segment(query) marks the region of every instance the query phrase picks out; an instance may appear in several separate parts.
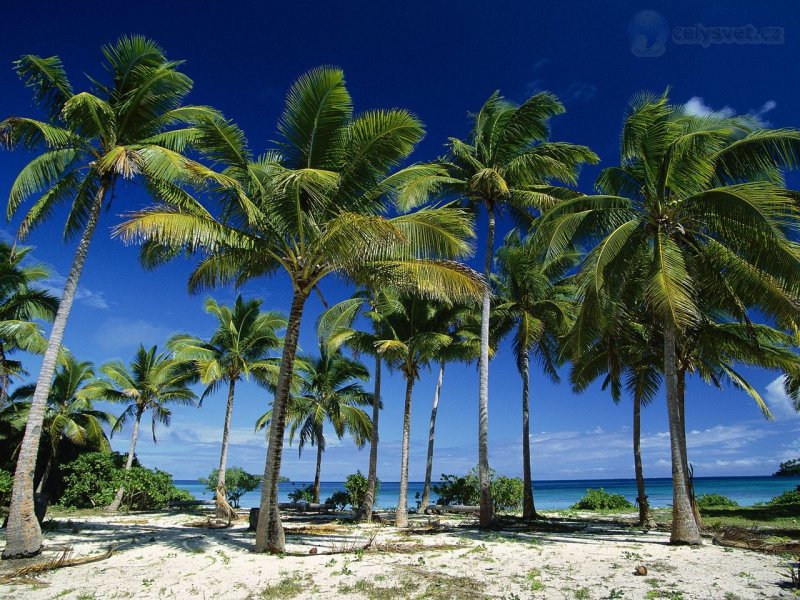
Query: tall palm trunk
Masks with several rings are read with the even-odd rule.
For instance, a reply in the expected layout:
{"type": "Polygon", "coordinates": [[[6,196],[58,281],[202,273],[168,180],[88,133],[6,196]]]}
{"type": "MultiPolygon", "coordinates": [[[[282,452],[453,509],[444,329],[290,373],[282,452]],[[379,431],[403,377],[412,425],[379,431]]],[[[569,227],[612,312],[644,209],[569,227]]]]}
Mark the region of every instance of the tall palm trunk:
{"type": "Polygon", "coordinates": [[[380,400],[381,384],[381,356],[376,354],[375,361],[375,366],[373,404],[373,410],[371,428],[370,452],[367,482],[367,486],[363,501],[357,512],[356,517],[359,520],[364,520],[371,522],[373,508],[375,497],[377,462],[378,440],[378,422],[381,404],[380,400]]]}
{"type": "Polygon", "coordinates": [[[481,317],[479,373],[479,408],[478,454],[480,497],[480,507],[479,524],[483,527],[490,525],[494,519],[489,476],[488,437],[488,382],[489,360],[489,326],[491,302],[491,291],[489,284],[492,268],[495,227],[495,219],[494,208],[492,202],[487,202],[488,228],[485,255],[485,262],[484,275],[486,287],[483,294],[481,317]]]}
{"type": "Polygon", "coordinates": [[[10,378],[5,351],[4,345],[1,341],[0,344],[0,408],[3,408],[8,402],[8,390],[10,383],[10,378]]]}
{"type": "Polygon", "coordinates": [[[410,438],[411,399],[414,381],[413,376],[407,376],[407,380],[404,411],[402,448],[401,455],[401,466],[399,498],[396,513],[396,527],[406,527],[408,524],[407,501],[408,471],[410,438]]]}
{"type": "Polygon", "coordinates": [[[685,475],[686,471],[681,445],[681,425],[677,385],[676,360],[676,349],[675,330],[673,325],[670,323],[665,326],[664,335],[664,368],[666,388],[666,401],[668,413],[672,464],[673,510],[670,543],[675,544],[683,544],[700,545],[702,541],[692,510],[691,503],[687,493],[687,487],[685,475]]]}
{"type": "Polygon", "coordinates": [[[255,551],[281,553],[285,551],[285,539],[278,506],[278,491],[284,434],[286,424],[288,400],[304,306],[308,295],[297,288],[294,293],[285,336],[280,370],[273,405],[258,521],[256,532],[255,551]]]}
{"type": "Polygon", "coordinates": [[[698,528],[702,530],[702,519],[699,507],[696,502],[693,487],[691,468],[688,458],[686,435],[685,402],[685,393],[686,371],[683,367],[677,369],[677,388],[678,406],[680,422],[680,441],[683,460],[687,493],[690,500],[694,517],[698,528]]]}
{"type": "Polygon", "coordinates": [[[523,459],[523,520],[534,520],[537,516],[534,505],[533,486],[531,471],[530,432],[529,421],[529,358],[526,351],[522,358],[521,372],[523,384],[522,395],[522,437],[523,459]]]}
{"type": "Polygon", "coordinates": [[[216,517],[222,519],[228,519],[234,517],[235,513],[227,500],[226,477],[226,468],[230,429],[235,392],[236,378],[231,376],[229,387],[223,433],[222,444],[218,474],[218,478],[215,493],[216,517]]]}
{"type": "Polygon", "coordinates": [[[323,452],[322,445],[317,440],[316,466],[314,484],[314,502],[319,504],[320,500],[320,491],[321,469],[321,465],[323,452]]]}
{"type": "Polygon", "coordinates": [[[81,274],[106,193],[111,185],[111,179],[103,178],[92,202],[84,231],[81,236],[56,314],[38,377],[22,442],[20,447],[14,479],[8,520],[5,549],[2,555],[3,559],[31,557],[41,553],[42,536],[40,527],[34,513],[34,476],[45,410],[66,325],[81,274]]]}
{"type": "Polygon", "coordinates": [[[651,529],[655,527],[655,522],[652,515],[646,493],[641,454],[641,398],[638,394],[634,394],[633,422],[633,450],[634,456],[635,474],[637,485],[637,500],[639,507],[639,523],[641,527],[651,529]]]}
{"type": "MultiPolygon", "coordinates": [[[[141,419],[143,413],[143,409],[138,409],[136,413],[131,436],[131,440],[128,454],[126,462],[125,471],[130,471],[132,467],[141,419]]],[[[104,509],[108,512],[116,512],[119,510],[124,494],[124,486],[120,486],[116,493],[114,500],[104,509]]]]}
{"type": "Polygon", "coordinates": [[[443,379],[445,366],[445,362],[441,361],[433,402],[431,413],[427,454],[425,482],[419,510],[424,511],[427,507],[429,503],[431,483],[435,432],[435,425],[443,379]]]}

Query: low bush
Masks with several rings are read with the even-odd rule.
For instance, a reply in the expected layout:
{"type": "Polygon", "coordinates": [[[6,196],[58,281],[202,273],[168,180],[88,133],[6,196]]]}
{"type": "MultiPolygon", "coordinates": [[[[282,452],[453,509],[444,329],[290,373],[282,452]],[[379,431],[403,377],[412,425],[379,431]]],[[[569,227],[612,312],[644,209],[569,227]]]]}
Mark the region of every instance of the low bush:
{"type": "Polygon", "coordinates": [[[715,493],[708,494],[704,494],[696,498],[696,503],[701,509],[718,508],[723,508],[727,507],[732,508],[739,507],[739,504],[735,501],[723,495],[715,493]]]}
{"type": "MultiPolygon", "coordinates": [[[[468,505],[472,506],[480,504],[480,487],[477,466],[464,476],[442,474],[440,483],[432,485],[432,491],[438,495],[437,504],[442,505],[468,505]]],[[[490,469],[490,486],[495,511],[511,511],[520,510],[522,503],[524,486],[521,478],[495,477],[494,471],[490,469]]]]}
{"type": "MultiPolygon", "coordinates": [[[[367,490],[368,479],[359,470],[355,473],[347,476],[344,485],[346,491],[349,499],[350,506],[355,510],[362,504],[367,490]]],[[[374,497],[377,498],[380,487],[380,480],[376,478],[375,484],[374,497]]]]}
{"type": "Polygon", "coordinates": [[[291,501],[296,503],[301,502],[313,503],[315,501],[314,492],[314,485],[306,485],[308,486],[295,488],[292,492],[289,492],[288,496],[291,501]]]}
{"type": "Polygon", "coordinates": [[[124,470],[124,457],[116,453],[91,452],[83,454],[62,468],[65,487],[60,502],[62,506],[70,508],[92,508],[105,506],[111,503],[119,486],[125,489],[121,505],[128,510],[153,510],[163,508],[169,501],[189,501],[195,499],[190,493],[175,487],[170,474],[157,469],[151,470],[137,465],[128,471],[124,470]]]}
{"type": "Polygon", "coordinates": [[[344,491],[339,490],[335,492],[325,500],[325,504],[334,505],[336,510],[344,510],[350,502],[350,497],[348,493],[344,491]]]}
{"type": "Polygon", "coordinates": [[[13,484],[13,476],[10,472],[0,469],[0,507],[7,506],[10,502],[11,492],[13,484]]]}
{"type": "Polygon", "coordinates": [[[635,507],[621,494],[614,494],[606,492],[603,488],[596,489],[588,488],[583,498],[582,498],[570,508],[577,510],[587,510],[591,511],[604,510],[631,510],[635,507]]]}
{"type": "MultiPolygon", "coordinates": [[[[240,508],[240,497],[248,492],[257,489],[261,482],[262,477],[258,475],[248,473],[240,467],[229,467],[225,473],[225,478],[226,496],[227,500],[233,508],[240,508]]],[[[214,468],[207,478],[200,478],[200,482],[204,484],[208,490],[214,492],[217,486],[219,470],[214,468]]]]}
{"type": "Polygon", "coordinates": [[[791,504],[800,504],[800,485],[794,490],[788,490],[768,501],[767,504],[771,506],[791,504]]]}

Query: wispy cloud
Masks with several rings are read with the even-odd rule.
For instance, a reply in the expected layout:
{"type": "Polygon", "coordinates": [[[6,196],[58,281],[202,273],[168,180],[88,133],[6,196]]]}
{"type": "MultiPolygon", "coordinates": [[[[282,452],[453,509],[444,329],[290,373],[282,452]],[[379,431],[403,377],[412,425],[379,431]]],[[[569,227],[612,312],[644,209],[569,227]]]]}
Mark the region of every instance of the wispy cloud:
{"type": "Polygon", "coordinates": [[[800,418],[800,414],[796,409],[793,401],[786,392],[784,387],[785,377],[779,376],[767,385],[764,397],[765,400],[776,419],[796,419],[800,418]]]}
{"type": "MultiPolygon", "coordinates": [[[[730,106],[726,105],[719,109],[715,109],[705,102],[703,98],[698,96],[693,96],[683,105],[686,114],[697,116],[710,116],[729,117],[736,114],[736,110],[730,106]]],[[[755,120],[761,127],[767,127],[771,124],[765,119],[765,115],[775,109],[778,104],[773,100],[767,100],[760,108],[750,110],[747,114],[755,120]]]]}

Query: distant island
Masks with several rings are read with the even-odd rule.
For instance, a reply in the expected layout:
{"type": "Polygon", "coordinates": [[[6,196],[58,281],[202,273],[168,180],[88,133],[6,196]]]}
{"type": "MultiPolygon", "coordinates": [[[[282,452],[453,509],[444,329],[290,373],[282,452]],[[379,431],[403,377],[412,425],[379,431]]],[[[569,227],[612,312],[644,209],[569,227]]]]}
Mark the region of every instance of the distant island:
{"type": "Polygon", "coordinates": [[[773,476],[800,476],[800,458],[796,458],[782,463],[779,466],[779,470],[774,473],[773,476]]]}

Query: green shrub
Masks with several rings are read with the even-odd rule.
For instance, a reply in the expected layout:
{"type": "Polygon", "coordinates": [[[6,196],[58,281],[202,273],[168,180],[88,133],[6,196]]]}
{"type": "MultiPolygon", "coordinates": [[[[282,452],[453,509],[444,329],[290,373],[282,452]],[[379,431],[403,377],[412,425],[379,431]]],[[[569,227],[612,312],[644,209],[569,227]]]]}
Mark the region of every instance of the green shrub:
{"type": "Polygon", "coordinates": [[[629,510],[635,508],[623,495],[607,493],[603,488],[596,489],[588,488],[584,497],[571,507],[573,510],[587,510],[591,511],[600,510],[629,510]]]}
{"type": "Polygon", "coordinates": [[[0,469],[0,507],[8,505],[10,501],[12,487],[13,485],[13,476],[10,472],[0,469]]]}
{"type": "MultiPolygon", "coordinates": [[[[367,490],[368,479],[359,470],[355,473],[347,476],[344,485],[346,491],[349,499],[348,503],[355,510],[362,504],[367,490]]],[[[377,497],[380,489],[380,480],[376,478],[375,484],[374,497],[377,497]]]]}
{"type": "Polygon", "coordinates": [[[335,492],[325,500],[325,504],[334,505],[337,510],[344,510],[346,506],[350,503],[350,497],[348,493],[344,491],[339,490],[335,492]]]}
{"type": "Polygon", "coordinates": [[[524,486],[523,481],[519,478],[512,478],[501,476],[491,481],[491,491],[493,503],[496,511],[519,511],[522,507],[524,486]]]}
{"type": "Polygon", "coordinates": [[[152,470],[141,467],[134,467],[128,471],[118,471],[115,488],[121,484],[125,490],[121,504],[129,510],[154,510],[163,508],[171,501],[191,501],[196,499],[189,492],[175,487],[172,480],[172,476],[168,473],[157,469],[152,470]]]}
{"type": "MultiPolygon", "coordinates": [[[[241,496],[248,492],[257,489],[261,481],[262,477],[258,475],[250,474],[240,467],[231,467],[226,470],[225,476],[226,498],[233,508],[240,508],[239,503],[241,496]]],[[[214,468],[207,478],[200,478],[200,482],[204,484],[209,491],[215,491],[217,485],[219,470],[214,468]]]]}
{"type": "MultiPolygon", "coordinates": [[[[479,474],[476,466],[464,476],[459,476],[442,474],[440,483],[432,485],[432,491],[438,495],[437,504],[444,505],[478,505],[480,501],[480,493],[479,474]]],[[[494,471],[490,469],[490,483],[493,502],[495,510],[513,511],[521,509],[524,486],[521,478],[495,477],[494,471]]]]}
{"type": "Polygon", "coordinates": [[[772,506],[776,505],[795,504],[800,504],[800,485],[794,490],[788,490],[768,501],[767,504],[772,506]]]}
{"type": "Polygon", "coordinates": [[[121,457],[112,453],[91,452],[82,454],[72,462],[62,466],[61,470],[64,475],[64,490],[59,503],[65,507],[78,508],[89,508],[106,506],[113,500],[117,489],[114,484],[121,466],[120,461],[121,457]]]}
{"type": "Polygon", "coordinates": [[[123,457],[117,453],[92,452],[83,454],[63,467],[64,479],[64,492],[60,501],[61,505],[71,508],[90,508],[106,506],[114,499],[117,490],[121,485],[125,490],[121,504],[128,509],[141,510],[151,510],[163,508],[169,501],[184,501],[195,500],[189,492],[174,487],[171,474],[156,469],[151,470],[135,465],[129,472],[123,469],[123,457]]]}
{"type": "Polygon", "coordinates": [[[306,485],[308,486],[295,488],[293,491],[288,494],[288,496],[292,502],[303,502],[312,503],[315,501],[314,490],[314,485],[306,485]]]}
{"type": "Polygon", "coordinates": [[[715,493],[711,493],[709,494],[704,494],[696,498],[696,503],[701,509],[718,508],[723,508],[728,507],[732,508],[740,506],[737,502],[723,495],[715,493]]]}

